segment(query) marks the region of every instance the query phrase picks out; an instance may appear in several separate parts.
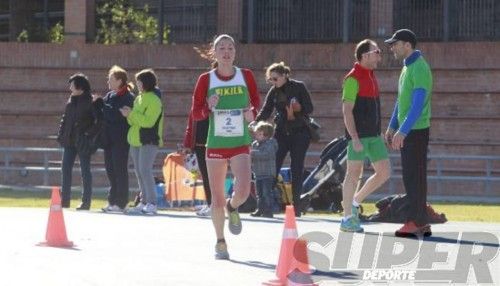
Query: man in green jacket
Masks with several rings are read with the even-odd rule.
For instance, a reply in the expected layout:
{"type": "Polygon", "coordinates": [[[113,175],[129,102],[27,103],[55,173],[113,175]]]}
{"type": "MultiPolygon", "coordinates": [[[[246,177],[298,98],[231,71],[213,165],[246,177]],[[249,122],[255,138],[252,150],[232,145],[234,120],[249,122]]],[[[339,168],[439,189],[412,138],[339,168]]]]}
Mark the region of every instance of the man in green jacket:
{"type": "Polygon", "coordinates": [[[420,51],[415,49],[417,42],[416,36],[411,30],[402,29],[395,32],[391,38],[385,41],[389,45],[396,59],[403,61],[404,65],[401,72],[398,85],[398,95],[395,107],[385,137],[387,143],[395,150],[400,150],[403,180],[409,207],[406,222],[400,229],[395,232],[396,236],[431,236],[431,229],[428,223],[426,210],[427,198],[427,152],[428,148],[431,110],[431,98],[433,81],[430,67],[423,57],[420,51]]]}

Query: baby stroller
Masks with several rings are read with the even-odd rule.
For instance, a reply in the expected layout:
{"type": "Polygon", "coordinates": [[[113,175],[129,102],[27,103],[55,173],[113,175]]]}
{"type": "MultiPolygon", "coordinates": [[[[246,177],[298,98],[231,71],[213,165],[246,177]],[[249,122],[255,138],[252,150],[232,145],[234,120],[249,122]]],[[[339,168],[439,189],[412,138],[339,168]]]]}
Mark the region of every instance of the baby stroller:
{"type": "Polygon", "coordinates": [[[300,206],[300,210],[305,214],[310,207],[314,209],[327,209],[335,213],[344,211],[341,204],[342,198],[342,184],[345,174],[345,162],[347,159],[347,148],[348,140],[344,137],[338,137],[329,143],[322,151],[320,155],[320,162],[306,178],[303,183],[300,206]]]}

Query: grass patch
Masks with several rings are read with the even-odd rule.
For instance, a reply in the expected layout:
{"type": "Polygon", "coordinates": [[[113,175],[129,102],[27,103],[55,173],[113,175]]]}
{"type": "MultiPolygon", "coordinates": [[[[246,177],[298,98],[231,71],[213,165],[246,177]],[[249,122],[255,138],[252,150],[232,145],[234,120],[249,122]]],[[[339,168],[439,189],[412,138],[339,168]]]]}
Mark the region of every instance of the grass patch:
{"type": "MultiPolygon", "coordinates": [[[[500,223],[500,205],[496,204],[483,204],[461,203],[432,203],[434,210],[439,213],[443,212],[449,221],[465,221],[488,222],[493,222],[500,223]]],[[[34,191],[22,190],[0,189],[0,207],[23,207],[46,208],[50,207],[50,202],[51,190],[42,190],[34,191]]],[[[99,209],[103,207],[107,204],[106,194],[102,192],[94,192],[92,199],[92,209],[99,209]]],[[[76,208],[80,203],[81,192],[74,191],[72,194],[71,208],[76,208]]],[[[376,208],[373,202],[363,203],[364,213],[371,214],[375,212],[376,208]]],[[[318,214],[333,215],[327,212],[320,211],[312,213],[318,214]]],[[[130,194],[130,200],[134,196],[130,194]]]]}
{"type": "MultiPolygon", "coordinates": [[[[27,190],[22,190],[0,189],[0,207],[22,207],[45,208],[49,208],[51,199],[51,190],[39,190],[35,191],[27,190]]],[[[105,193],[100,192],[98,193],[94,193],[92,197],[92,209],[99,209],[103,207],[107,204],[107,199],[105,193]]],[[[72,192],[71,207],[76,208],[81,202],[81,192],[72,192]]]]}
{"type": "Polygon", "coordinates": [[[445,214],[449,221],[465,221],[488,222],[500,222],[500,204],[468,204],[446,203],[432,203],[433,208],[436,212],[445,214]]]}

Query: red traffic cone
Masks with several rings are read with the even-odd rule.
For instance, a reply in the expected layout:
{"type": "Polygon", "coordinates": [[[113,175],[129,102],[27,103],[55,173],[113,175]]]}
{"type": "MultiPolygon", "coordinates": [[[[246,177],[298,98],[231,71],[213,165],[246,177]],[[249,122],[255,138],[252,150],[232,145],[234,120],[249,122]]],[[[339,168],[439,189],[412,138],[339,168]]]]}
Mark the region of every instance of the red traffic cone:
{"type": "Polygon", "coordinates": [[[293,254],[293,258],[288,272],[288,276],[287,286],[318,286],[313,281],[311,277],[311,271],[309,267],[309,263],[307,251],[307,242],[300,239],[296,241],[293,254]]]}
{"type": "Polygon", "coordinates": [[[68,241],[67,237],[63,214],[62,210],[60,193],[59,188],[55,187],[52,190],[51,203],[48,222],[47,226],[46,237],[46,241],[38,244],[42,246],[61,247],[72,247],[74,242],[68,241]]]}
{"type": "Polygon", "coordinates": [[[263,285],[270,286],[287,285],[287,276],[289,272],[291,261],[293,257],[293,253],[294,245],[298,237],[295,218],[295,214],[294,207],[291,205],[286,206],[285,218],[285,222],[281,246],[279,258],[278,263],[276,267],[276,275],[277,279],[270,280],[261,284],[263,285]]]}

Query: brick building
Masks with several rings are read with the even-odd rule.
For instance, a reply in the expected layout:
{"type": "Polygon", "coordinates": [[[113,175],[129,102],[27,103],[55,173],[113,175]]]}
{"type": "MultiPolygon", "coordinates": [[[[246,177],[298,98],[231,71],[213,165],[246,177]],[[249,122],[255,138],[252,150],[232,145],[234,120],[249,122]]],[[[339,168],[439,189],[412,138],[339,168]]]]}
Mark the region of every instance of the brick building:
{"type": "MultiPolygon", "coordinates": [[[[491,0],[312,0],[281,1],[276,0],[124,0],[137,9],[143,9],[147,4],[149,14],[158,20],[159,28],[168,27],[171,32],[170,42],[179,43],[196,43],[208,41],[218,31],[229,33],[242,42],[249,43],[314,43],[353,42],[366,37],[381,38],[388,36],[395,27],[411,27],[423,41],[488,41],[500,39],[500,2],[491,0]]],[[[57,23],[72,25],[84,16],[85,22],[85,39],[93,42],[96,31],[96,7],[112,1],[106,0],[67,1],[63,0],[0,0],[0,40],[15,41],[21,31],[28,30],[32,36],[30,41],[43,41],[43,34],[57,23]]]]}
{"type": "MultiPolygon", "coordinates": [[[[3,82],[0,88],[0,147],[57,147],[54,137],[60,116],[68,95],[67,78],[75,72],[83,72],[89,76],[94,92],[105,93],[107,68],[117,63],[133,73],[144,67],[153,67],[159,75],[160,86],[164,92],[165,120],[164,131],[167,147],[172,148],[182,140],[192,90],[199,74],[207,69],[208,65],[192,48],[207,41],[201,32],[190,44],[181,24],[172,25],[173,33],[178,33],[179,43],[174,45],[99,45],[88,41],[95,29],[95,2],[87,0],[65,0],[64,5],[65,44],[0,42],[0,72],[3,82]]],[[[428,171],[434,176],[461,175],[465,176],[478,175],[498,178],[500,171],[500,161],[491,159],[500,154],[500,133],[495,131],[500,124],[500,42],[493,40],[500,34],[495,27],[481,30],[481,41],[461,41],[459,36],[480,28],[491,19],[485,14],[485,21],[468,21],[468,29],[432,22],[439,30],[426,29],[421,18],[411,27],[426,40],[418,45],[432,66],[435,80],[430,150],[433,157],[428,171]]],[[[292,77],[303,80],[311,91],[315,108],[314,115],[322,125],[322,141],[310,147],[310,151],[318,151],[331,139],[343,134],[340,95],[343,76],[352,65],[354,44],[360,31],[367,31],[365,35],[380,41],[402,25],[393,13],[407,7],[400,7],[402,2],[422,3],[426,1],[363,0],[351,2],[369,8],[369,18],[361,8],[356,16],[344,19],[341,13],[337,16],[344,20],[332,24],[336,28],[315,34],[315,30],[304,29],[294,34],[284,28],[283,17],[264,14],[259,17],[247,17],[262,7],[266,1],[218,0],[216,4],[216,15],[213,21],[215,33],[230,33],[243,42],[237,46],[237,64],[254,70],[262,97],[268,89],[264,79],[264,68],[272,62],[283,60],[292,67],[292,77]],[[282,36],[284,44],[270,40],[273,32],[282,36]],[[305,35],[313,35],[301,42],[296,39],[305,35]],[[330,35],[331,39],[321,39],[322,35],[330,35]],[[247,7],[251,1],[255,7],[247,7]],[[366,19],[362,23],[355,19],[366,19]]],[[[395,61],[387,48],[381,43],[383,51],[383,63],[377,72],[381,92],[385,127],[394,103],[397,81],[401,63],[395,61]]],[[[442,182],[432,181],[430,188],[435,195],[443,195],[453,191],[460,195],[475,195],[498,196],[499,181],[493,181],[496,185],[477,180],[473,181],[442,182]]],[[[12,153],[8,159],[0,151],[0,164],[15,164],[40,163],[41,158],[28,153],[12,153]]],[[[14,173],[3,178],[5,182],[33,184],[34,177],[25,178],[14,173]]],[[[49,154],[49,162],[56,162],[61,159],[58,154],[49,154]]],[[[485,1],[474,3],[493,3],[491,7],[497,9],[496,1],[485,1]]],[[[313,166],[317,159],[311,156],[307,165],[313,166]]],[[[331,1],[339,4],[352,1],[331,1]]],[[[185,0],[194,5],[201,2],[185,0]]],[[[461,0],[454,3],[465,3],[469,1],[461,0]]],[[[298,13],[290,10],[287,15],[298,13]]],[[[399,166],[395,163],[396,175],[399,166]]]]}

